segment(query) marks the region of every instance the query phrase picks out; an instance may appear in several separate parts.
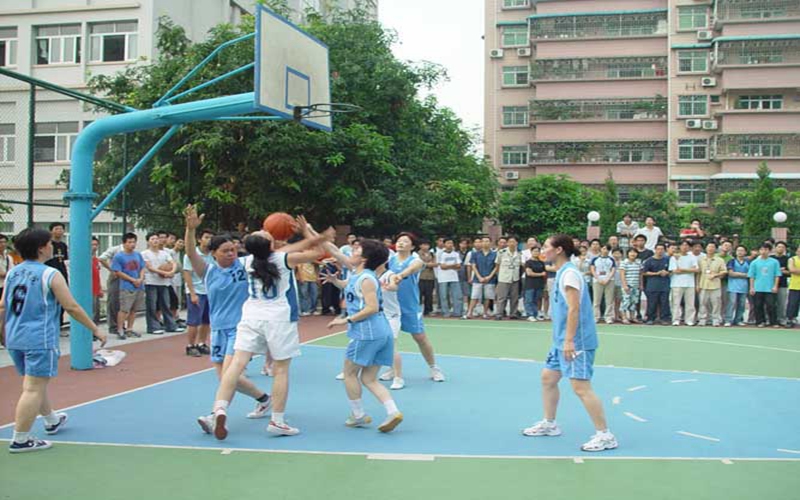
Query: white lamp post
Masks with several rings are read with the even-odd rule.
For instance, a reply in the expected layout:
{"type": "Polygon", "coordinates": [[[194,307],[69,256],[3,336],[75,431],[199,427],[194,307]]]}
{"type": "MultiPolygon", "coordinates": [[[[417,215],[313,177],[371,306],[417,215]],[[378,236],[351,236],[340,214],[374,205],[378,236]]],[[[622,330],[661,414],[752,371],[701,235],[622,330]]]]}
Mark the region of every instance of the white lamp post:
{"type": "Polygon", "coordinates": [[[600,227],[592,224],[598,222],[600,218],[600,213],[594,210],[587,213],[587,222],[588,220],[586,236],[587,240],[596,239],[600,237],[600,227]]]}
{"type": "Polygon", "coordinates": [[[786,241],[788,238],[788,229],[784,225],[787,219],[787,214],[782,211],[778,211],[773,215],[773,219],[775,223],[777,223],[778,227],[773,227],[771,231],[771,237],[777,241],[786,241]]]}

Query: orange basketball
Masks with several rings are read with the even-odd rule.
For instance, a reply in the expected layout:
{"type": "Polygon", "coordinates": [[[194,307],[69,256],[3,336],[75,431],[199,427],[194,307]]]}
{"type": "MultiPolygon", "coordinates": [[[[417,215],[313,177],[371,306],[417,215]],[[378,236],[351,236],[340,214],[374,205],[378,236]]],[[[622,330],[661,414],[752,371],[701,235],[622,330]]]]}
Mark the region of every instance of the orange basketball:
{"type": "Polygon", "coordinates": [[[269,232],[276,240],[287,240],[297,232],[297,224],[294,218],[289,214],[281,212],[277,212],[269,215],[263,222],[263,229],[269,232]]]}

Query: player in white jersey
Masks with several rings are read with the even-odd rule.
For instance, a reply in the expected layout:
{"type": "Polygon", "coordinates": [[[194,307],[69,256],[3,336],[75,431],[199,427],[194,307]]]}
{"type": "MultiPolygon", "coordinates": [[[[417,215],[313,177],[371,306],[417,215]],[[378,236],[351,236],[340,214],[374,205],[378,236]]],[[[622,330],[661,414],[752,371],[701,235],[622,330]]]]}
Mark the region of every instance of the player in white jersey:
{"type": "Polygon", "coordinates": [[[283,247],[281,252],[272,252],[274,238],[267,232],[257,232],[247,238],[245,246],[250,255],[244,260],[248,279],[249,296],[242,309],[242,317],[237,329],[233,360],[229,368],[223,374],[214,404],[214,433],[218,440],[226,439],[228,431],[226,427],[227,409],[235,391],[238,380],[254,353],[270,353],[274,359],[273,367],[274,377],[272,392],[273,409],[267,431],[277,435],[297,435],[300,431],[285,422],[284,415],[289,386],[289,367],[292,358],[300,355],[298,327],[299,311],[293,268],[299,264],[313,262],[319,258],[321,251],[310,249],[332,239],[335,233],[332,228],[318,236],[313,236],[308,232],[306,220],[301,217],[298,222],[306,237],[302,241],[283,247]]]}
{"type": "Polygon", "coordinates": [[[393,282],[394,272],[388,269],[388,263],[378,268],[379,282],[381,286],[384,313],[390,325],[394,341],[394,349],[392,375],[392,383],[389,389],[398,390],[405,388],[405,383],[402,377],[402,359],[397,347],[397,341],[401,327],[401,309],[398,296],[398,285],[393,282]]]}

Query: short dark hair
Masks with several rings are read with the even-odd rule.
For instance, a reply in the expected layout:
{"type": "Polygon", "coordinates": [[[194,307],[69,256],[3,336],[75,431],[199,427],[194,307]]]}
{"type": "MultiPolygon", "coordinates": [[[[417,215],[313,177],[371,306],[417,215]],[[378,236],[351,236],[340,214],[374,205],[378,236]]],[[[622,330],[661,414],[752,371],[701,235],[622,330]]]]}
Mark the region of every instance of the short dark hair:
{"type": "Polygon", "coordinates": [[[357,234],[353,232],[348,232],[350,233],[347,233],[346,237],[350,238],[348,237],[352,236],[357,237],[357,234]]]}
{"type": "Polygon", "coordinates": [[[449,237],[445,237],[447,238],[444,238],[444,243],[451,242],[455,243],[454,239],[449,237]]]}
{"type": "Polygon", "coordinates": [[[642,240],[646,240],[648,238],[643,234],[639,234],[634,237],[634,241],[642,239],[642,240]]]}
{"type": "Polygon", "coordinates": [[[768,242],[765,242],[761,244],[760,249],[766,249],[771,251],[773,249],[773,245],[772,244],[768,242]]]}
{"type": "Polygon", "coordinates": [[[159,230],[155,233],[160,237],[162,235],[167,235],[168,237],[169,233],[165,230],[159,230]]]}
{"type": "Polygon", "coordinates": [[[610,252],[614,249],[610,246],[612,245],[603,245],[602,244],[601,249],[605,249],[610,252]]]}
{"type": "Polygon", "coordinates": [[[200,231],[200,238],[201,238],[206,234],[208,234],[212,236],[212,237],[216,234],[213,230],[206,228],[200,231]]]}
{"type": "Polygon", "coordinates": [[[655,248],[658,248],[659,246],[665,249],[666,251],[667,245],[667,244],[663,242],[658,242],[655,246],[655,248]]]}
{"type": "Polygon", "coordinates": [[[228,242],[232,243],[234,238],[228,233],[224,233],[226,234],[217,235],[212,238],[209,245],[209,251],[213,252],[220,248],[223,244],[228,242]]]}
{"type": "Polygon", "coordinates": [[[629,213],[625,213],[623,216],[623,218],[628,217],[632,218],[632,215],[629,213]]]}
{"type": "Polygon", "coordinates": [[[36,260],[39,256],[39,249],[46,246],[51,240],[50,232],[43,229],[27,228],[19,233],[14,239],[14,244],[15,248],[24,260],[36,260]]]}
{"type": "Polygon", "coordinates": [[[397,236],[394,241],[397,242],[400,238],[404,236],[410,239],[412,244],[412,246],[416,247],[418,243],[417,242],[417,238],[413,233],[407,232],[402,232],[397,235],[397,236]]]}
{"type": "Polygon", "coordinates": [[[749,251],[747,247],[744,245],[740,245],[742,244],[738,245],[737,245],[735,250],[739,250],[737,249],[742,248],[747,252],[749,251]]]}
{"type": "Polygon", "coordinates": [[[775,243],[776,248],[778,245],[782,245],[787,248],[788,248],[788,244],[784,241],[779,241],[775,243]]]}
{"type": "Polygon", "coordinates": [[[146,236],[145,240],[149,242],[150,238],[154,236],[158,236],[158,233],[156,232],[148,232],[146,235],[146,236]]]}
{"type": "MultiPolygon", "coordinates": [[[[430,246],[430,241],[426,239],[421,239],[416,243],[419,245],[426,245],[430,246]]],[[[413,243],[413,238],[412,241],[413,243]]]]}
{"type": "Polygon", "coordinates": [[[554,249],[555,248],[561,247],[564,253],[567,258],[578,255],[579,254],[575,246],[571,236],[564,234],[556,234],[550,237],[551,245],[554,249]]]}
{"type": "Polygon", "coordinates": [[[361,241],[361,248],[362,256],[366,261],[364,267],[373,271],[388,261],[389,255],[389,251],[383,243],[372,239],[365,239],[361,241]]]}
{"type": "Polygon", "coordinates": [[[53,222],[49,224],[49,230],[51,231],[56,227],[60,227],[63,229],[65,229],[65,224],[61,222],[53,222]]]}
{"type": "Polygon", "coordinates": [[[634,252],[636,255],[637,256],[639,255],[639,251],[636,249],[632,247],[629,247],[627,251],[628,254],[632,252],[634,252]]]}
{"type": "Polygon", "coordinates": [[[97,241],[99,244],[99,240],[100,241],[98,237],[94,236],[92,236],[91,240],[93,241],[97,241]]]}
{"type": "Polygon", "coordinates": [[[590,241],[590,245],[594,243],[594,242],[598,242],[597,243],[602,245],[602,243],[600,239],[595,238],[590,241]]]}
{"type": "Polygon", "coordinates": [[[124,243],[132,239],[134,240],[138,240],[137,234],[130,232],[124,234],[122,238],[122,242],[124,243]]]}

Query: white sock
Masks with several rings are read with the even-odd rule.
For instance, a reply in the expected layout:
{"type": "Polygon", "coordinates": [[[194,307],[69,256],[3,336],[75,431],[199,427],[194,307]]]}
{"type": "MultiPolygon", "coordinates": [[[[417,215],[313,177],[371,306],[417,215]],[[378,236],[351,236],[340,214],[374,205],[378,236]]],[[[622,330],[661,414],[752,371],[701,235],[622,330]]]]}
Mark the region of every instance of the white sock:
{"type": "Polygon", "coordinates": [[[60,420],[59,416],[54,412],[56,411],[50,411],[52,412],[48,415],[43,416],[44,420],[48,426],[52,426],[58,424],[60,420]]]}
{"type": "Polygon", "coordinates": [[[284,412],[272,412],[271,419],[271,421],[277,424],[285,424],[284,419],[284,412]]]}
{"type": "Polygon", "coordinates": [[[555,425],[556,422],[554,418],[553,420],[547,419],[545,417],[544,421],[551,425],[555,425]]]}
{"type": "Polygon", "coordinates": [[[399,413],[396,403],[391,399],[383,403],[385,409],[388,415],[390,415],[390,416],[394,414],[399,413]]]}
{"type": "Polygon", "coordinates": [[[362,399],[358,399],[354,400],[348,400],[352,411],[353,416],[357,419],[361,418],[366,414],[363,408],[363,404],[362,399]]]}
{"type": "Polygon", "coordinates": [[[225,400],[216,400],[214,404],[214,412],[221,411],[226,412],[227,409],[229,405],[229,402],[225,400]]]}
{"type": "Polygon", "coordinates": [[[612,434],[608,428],[604,430],[598,430],[597,433],[604,436],[608,436],[612,434]]]}
{"type": "Polygon", "coordinates": [[[30,438],[30,432],[22,432],[14,431],[13,436],[13,442],[23,444],[21,443],[26,443],[30,438]]]}

